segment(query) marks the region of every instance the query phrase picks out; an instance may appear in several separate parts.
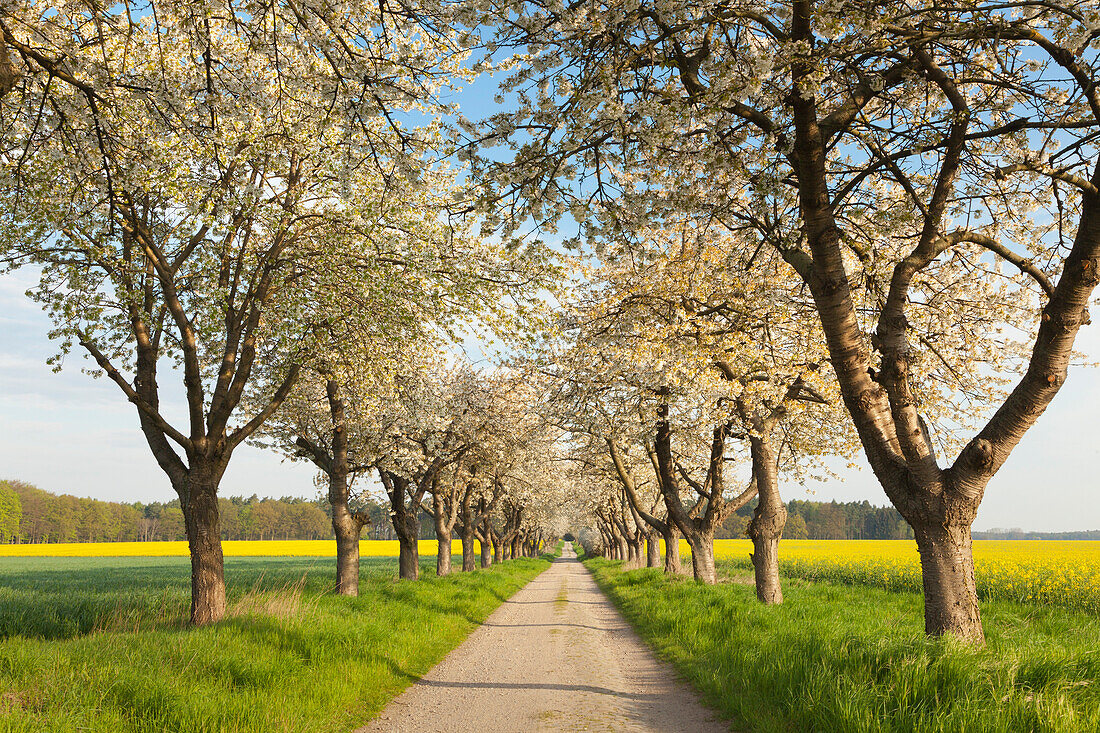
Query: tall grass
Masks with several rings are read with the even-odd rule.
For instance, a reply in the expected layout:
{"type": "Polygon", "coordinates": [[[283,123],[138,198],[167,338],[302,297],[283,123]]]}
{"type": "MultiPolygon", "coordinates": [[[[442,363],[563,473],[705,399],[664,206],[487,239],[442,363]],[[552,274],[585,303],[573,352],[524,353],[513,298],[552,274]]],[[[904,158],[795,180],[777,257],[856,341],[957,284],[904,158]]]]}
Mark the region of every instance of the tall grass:
{"type": "Polygon", "coordinates": [[[11,558],[0,560],[0,731],[347,731],[369,720],[385,703],[444,656],[505,599],[547,566],[546,560],[519,559],[485,570],[436,579],[430,570],[435,558],[424,558],[424,577],[418,582],[398,582],[393,559],[364,559],[359,598],[349,599],[330,594],[334,571],[330,560],[227,558],[228,619],[209,628],[187,627],[190,563],[184,558],[11,558]]]}
{"type": "Polygon", "coordinates": [[[768,608],[758,603],[751,583],[732,582],[710,587],[685,579],[667,578],[658,570],[621,571],[619,564],[595,557],[584,562],[643,637],[689,679],[709,701],[735,719],[735,729],[758,731],[944,731],[1100,731],[1100,619],[1081,611],[1000,601],[981,605],[988,643],[982,649],[961,645],[950,639],[929,639],[924,636],[921,598],[918,594],[889,592],[880,588],[785,581],[785,604],[768,608]]]}

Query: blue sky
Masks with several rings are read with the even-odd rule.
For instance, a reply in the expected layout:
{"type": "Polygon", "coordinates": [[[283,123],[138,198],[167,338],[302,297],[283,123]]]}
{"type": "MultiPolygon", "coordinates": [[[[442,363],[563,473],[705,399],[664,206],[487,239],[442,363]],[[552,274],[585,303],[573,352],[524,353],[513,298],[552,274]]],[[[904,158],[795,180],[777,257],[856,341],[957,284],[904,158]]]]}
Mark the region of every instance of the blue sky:
{"type": "MultiPolygon", "coordinates": [[[[109,500],[136,501],[170,500],[176,496],[153,459],[140,432],[135,412],[113,383],[81,373],[88,364],[74,351],[60,373],[53,373],[45,360],[56,351],[46,336],[50,321],[23,293],[33,282],[30,270],[0,276],[0,478],[26,480],[50,491],[109,500]]],[[[1010,527],[1050,531],[1100,528],[1100,503],[1095,496],[1100,455],[1096,412],[1100,402],[1100,371],[1077,366],[1051,408],[1040,419],[989,486],[975,528],[1010,527]]],[[[244,445],[233,458],[222,484],[221,495],[316,496],[311,468],[244,445]]],[[[840,471],[843,479],[813,486],[785,485],[784,498],[864,500],[883,505],[887,500],[868,468],[840,471]]],[[[1079,338],[1080,349],[1093,360],[1100,360],[1100,324],[1086,327],[1079,338]]],[[[179,404],[180,382],[166,373],[160,382],[165,400],[179,404]]]]}

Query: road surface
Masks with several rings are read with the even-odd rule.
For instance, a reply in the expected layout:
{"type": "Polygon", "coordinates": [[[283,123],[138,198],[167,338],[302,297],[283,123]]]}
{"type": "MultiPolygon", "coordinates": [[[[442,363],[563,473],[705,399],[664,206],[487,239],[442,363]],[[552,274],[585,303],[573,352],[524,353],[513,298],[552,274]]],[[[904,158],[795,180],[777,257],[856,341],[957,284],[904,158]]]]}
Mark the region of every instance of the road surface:
{"type": "Polygon", "coordinates": [[[697,695],[645,646],[598,588],[567,542],[561,558],[497,609],[464,643],[388,705],[381,715],[359,733],[418,733],[423,732],[472,733],[544,731],[623,731],[715,733],[729,728],[699,702],[697,695]]]}

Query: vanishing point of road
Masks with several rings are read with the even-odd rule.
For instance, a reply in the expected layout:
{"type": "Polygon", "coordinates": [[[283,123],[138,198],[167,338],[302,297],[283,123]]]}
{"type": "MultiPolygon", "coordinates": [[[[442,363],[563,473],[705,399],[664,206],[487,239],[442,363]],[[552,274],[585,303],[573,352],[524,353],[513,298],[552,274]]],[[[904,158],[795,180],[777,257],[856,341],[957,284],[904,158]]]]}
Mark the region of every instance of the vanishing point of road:
{"type": "Polygon", "coordinates": [[[729,729],[666,664],[656,659],[596,585],[588,571],[577,560],[571,544],[566,544],[561,558],[502,605],[452,653],[388,705],[377,719],[359,733],[493,733],[537,731],[622,731],[715,733],[729,729]]]}

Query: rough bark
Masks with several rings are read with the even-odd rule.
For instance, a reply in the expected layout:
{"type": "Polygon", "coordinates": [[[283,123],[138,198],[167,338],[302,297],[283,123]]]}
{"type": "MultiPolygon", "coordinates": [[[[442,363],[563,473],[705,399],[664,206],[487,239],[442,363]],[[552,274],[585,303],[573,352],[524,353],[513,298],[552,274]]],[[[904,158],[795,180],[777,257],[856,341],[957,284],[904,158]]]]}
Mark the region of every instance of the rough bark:
{"type": "Polygon", "coordinates": [[[449,575],[452,569],[452,526],[450,506],[446,496],[441,493],[443,489],[438,486],[433,489],[432,512],[437,541],[436,573],[438,577],[449,575]]]}
{"type": "Polygon", "coordinates": [[[417,512],[425,490],[424,486],[419,487],[410,498],[412,502],[411,508],[406,499],[411,483],[408,479],[383,469],[379,469],[379,474],[390,500],[391,520],[399,542],[399,578],[409,580],[419,579],[419,560],[418,549],[419,523],[417,512]]]}
{"type": "Polygon", "coordinates": [[[462,572],[471,572],[476,569],[475,552],[474,544],[476,533],[474,514],[472,506],[472,492],[468,486],[463,495],[461,503],[459,531],[462,549],[462,572]]]}
{"type": "Polygon", "coordinates": [[[480,554],[480,564],[481,568],[487,568],[492,565],[491,544],[483,535],[479,539],[481,553],[480,554]]]}
{"type": "Polygon", "coordinates": [[[645,543],[646,549],[646,567],[649,568],[659,567],[661,565],[660,534],[654,531],[652,531],[646,535],[645,543]]]}
{"type": "Polygon", "coordinates": [[[765,604],[782,604],[782,592],[779,574],[778,546],[787,517],[787,511],[781,499],[778,486],[777,460],[766,431],[750,438],[753,476],[757,484],[759,501],[748,527],[748,533],[753,542],[752,560],[754,567],[756,588],[758,599],[765,604]]]}
{"type": "Polygon", "coordinates": [[[448,531],[441,535],[437,533],[437,559],[436,568],[437,576],[442,577],[450,574],[452,570],[452,545],[453,541],[450,532],[448,531]]]}
{"type": "Polygon", "coordinates": [[[362,525],[347,509],[346,504],[337,512],[334,506],[333,523],[337,547],[337,574],[336,593],[340,595],[358,597],[360,560],[359,547],[362,525]]]}
{"type": "Polygon", "coordinates": [[[913,527],[921,560],[926,634],[935,635],[949,633],[979,643],[984,640],[977,597],[971,539],[971,524],[973,519],[950,523],[941,523],[937,520],[913,522],[913,527]]]}
{"type": "Polygon", "coordinates": [[[515,558],[519,549],[517,543],[518,542],[523,515],[523,508],[512,506],[507,509],[505,523],[499,541],[503,548],[504,559],[506,560],[515,558]]]}
{"type": "Polygon", "coordinates": [[[490,520],[490,515],[495,507],[500,496],[502,487],[499,483],[495,483],[492,498],[487,500],[485,496],[478,497],[475,510],[473,500],[474,490],[472,484],[468,485],[461,504],[461,520],[463,551],[463,571],[471,571],[475,569],[475,539],[479,542],[481,551],[481,568],[491,566],[491,559],[488,524],[490,520]]]}
{"type": "Polygon", "coordinates": [[[471,572],[475,570],[477,565],[476,560],[475,540],[473,532],[467,533],[463,527],[460,538],[462,550],[462,572],[471,572]]]}
{"type": "Polygon", "coordinates": [[[678,575],[682,573],[682,566],[680,552],[680,541],[681,535],[678,528],[670,523],[662,535],[665,544],[664,563],[664,571],[669,574],[678,575]]]}
{"type": "Polygon", "coordinates": [[[411,538],[407,533],[398,533],[399,547],[399,578],[406,580],[417,580],[419,577],[419,565],[418,542],[414,534],[411,538]]]}
{"type": "Polygon", "coordinates": [[[328,498],[332,515],[332,523],[337,545],[337,572],[336,591],[338,595],[357,596],[359,585],[359,542],[363,521],[349,509],[350,494],[348,452],[345,406],[338,381],[330,378],[326,380],[326,393],[329,405],[332,425],[330,449],[327,453],[303,436],[296,440],[297,445],[329,478],[328,498]]]}
{"type": "Polygon", "coordinates": [[[226,599],[223,556],[220,538],[219,513],[217,498],[217,488],[220,471],[216,471],[217,476],[203,475],[204,471],[193,469],[188,479],[187,499],[182,504],[186,531],[191,559],[192,581],[191,624],[203,625],[219,621],[224,617],[226,609],[226,599]]]}
{"type": "MultiPolygon", "coordinates": [[[[666,573],[677,574],[681,572],[679,549],[679,531],[671,517],[663,520],[655,516],[652,511],[647,511],[640,501],[634,477],[626,465],[621,451],[614,439],[608,437],[606,441],[612,461],[624,490],[625,495],[637,522],[639,518],[655,532],[650,532],[648,543],[647,566],[655,567],[657,563],[653,561],[653,552],[660,556],[656,533],[666,540],[664,568],[666,573]]],[[[661,502],[666,501],[662,491],[661,502]]],[[[660,480],[659,468],[656,473],[660,480]]]]}
{"type": "Polygon", "coordinates": [[[2,98],[15,87],[20,77],[20,73],[12,62],[7,46],[2,33],[0,33],[0,98],[2,98]]]}
{"type": "Polygon", "coordinates": [[[693,576],[695,580],[708,584],[717,584],[717,578],[713,547],[713,533],[700,532],[687,538],[692,551],[692,560],[693,576]]]}

